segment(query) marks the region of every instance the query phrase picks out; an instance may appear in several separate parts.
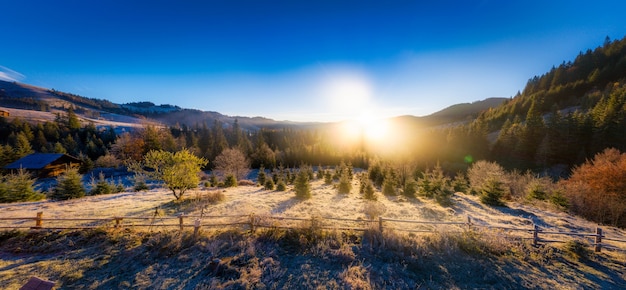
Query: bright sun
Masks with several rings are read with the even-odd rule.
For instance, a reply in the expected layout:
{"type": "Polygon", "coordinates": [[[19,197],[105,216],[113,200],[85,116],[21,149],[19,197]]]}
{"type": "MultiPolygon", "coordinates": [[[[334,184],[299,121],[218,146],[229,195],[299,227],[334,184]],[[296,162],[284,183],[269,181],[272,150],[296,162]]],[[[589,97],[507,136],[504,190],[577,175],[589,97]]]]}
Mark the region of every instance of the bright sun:
{"type": "Polygon", "coordinates": [[[343,71],[337,71],[329,75],[322,85],[323,95],[328,99],[329,105],[329,113],[343,119],[342,139],[352,142],[361,142],[366,141],[370,143],[382,144],[389,135],[389,126],[386,120],[384,119],[378,106],[373,103],[374,88],[372,83],[369,79],[366,74],[355,70],[347,70],[343,71]]]}
{"type": "Polygon", "coordinates": [[[388,123],[385,119],[378,117],[370,111],[362,113],[359,117],[343,123],[343,137],[349,140],[356,141],[368,141],[368,143],[379,143],[384,141],[388,137],[389,129],[388,123]]]}
{"type": "Polygon", "coordinates": [[[368,140],[373,141],[378,141],[382,140],[386,137],[388,130],[388,126],[387,121],[369,112],[364,112],[357,120],[361,131],[368,140]]]}

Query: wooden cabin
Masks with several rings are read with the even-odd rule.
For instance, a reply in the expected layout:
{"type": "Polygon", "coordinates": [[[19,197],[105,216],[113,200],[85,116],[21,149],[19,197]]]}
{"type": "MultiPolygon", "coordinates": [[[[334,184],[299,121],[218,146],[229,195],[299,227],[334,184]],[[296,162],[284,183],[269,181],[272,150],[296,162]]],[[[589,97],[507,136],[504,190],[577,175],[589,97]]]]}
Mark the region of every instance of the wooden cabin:
{"type": "Polygon", "coordinates": [[[0,117],[9,117],[10,115],[10,113],[9,112],[4,110],[0,110],[0,117]]]}
{"type": "Polygon", "coordinates": [[[82,164],[81,160],[70,155],[58,153],[33,153],[22,158],[4,167],[5,170],[15,171],[21,168],[40,178],[60,176],[67,168],[78,168],[82,164]]]}

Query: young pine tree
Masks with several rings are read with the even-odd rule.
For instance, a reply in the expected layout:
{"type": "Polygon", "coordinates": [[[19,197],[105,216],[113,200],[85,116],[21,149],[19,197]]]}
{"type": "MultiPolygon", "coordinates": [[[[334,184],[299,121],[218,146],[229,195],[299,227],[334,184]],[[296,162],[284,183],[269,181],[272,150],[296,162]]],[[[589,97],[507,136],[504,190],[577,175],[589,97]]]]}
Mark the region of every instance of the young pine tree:
{"type": "Polygon", "coordinates": [[[294,187],[296,195],[296,197],[303,199],[306,199],[311,197],[311,187],[309,181],[309,176],[307,172],[308,171],[300,170],[297,174],[294,183],[294,187]]]}
{"type": "Polygon", "coordinates": [[[91,195],[95,195],[108,194],[113,193],[114,189],[114,186],[109,183],[105,178],[104,174],[101,172],[98,179],[96,180],[92,176],[92,187],[89,193],[91,195]]]}
{"type": "Polygon", "coordinates": [[[377,198],[375,194],[375,189],[373,184],[371,180],[369,179],[365,179],[364,184],[363,197],[368,200],[373,200],[373,201],[377,200],[377,198]]]}
{"type": "Polygon", "coordinates": [[[392,196],[396,195],[396,183],[394,179],[391,175],[386,175],[382,184],[382,190],[383,194],[388,196],[392,196]]]}
{"type": "Polygon", "coordinates": [[[269,190],[274,190],[275,186],[274,182],[272,178],[267,178],[264,183],[264,189],[269,190]]]}
{"type": "Polygon", "coordinates": [[[495,179],[488,179],[485,184],[482,188],[480,194],[480,201],[484,204],[492,206],[503,206],[504,202],[501,200],[504,195],[505,191],[503,187],[503,183],[495,179]]]}
{"type": "Polygon", "coordinates": [[[261,185],[265,186],[266,180],[266,175],[264,166],[261,166],[259,169],[257,176],[257,181],[259,185],[261,185]]]}
{"type": "Polygon", "coordinates": [[[227,174],[224,181],[224,187],[237,187],[237,184],[238,186],[237,180],[234,174],[227,174]]]}
{"type": "Polygon", "coordinates": [[[51,193],[49,197],[55,200],[64,200],[83,197],[85,194],[85,190],[82,184],[82,175],[78,173],[78,170],[74,168],[68,168],[64,174],[60,175],[57,179],[57,185],[51,193]]]}
{"type": "Polygon", "coordinates": [[[417,189],[418,186],[416,181],[411,177],[408,177],[406,181],[403,190],[403,195],[409,197],[416,197],[417,189]]]}
{"type": "Polygon", "coordinates": [[[0,203],[31,201],[43,199],[46,196],[34,189],[34,181],[26,171],[20,169],[17,173],[13,173],[3,177],[1,177],[0,188],[0,203]]]}
{"type": "Polygon", "coordinates": [[[324,182],[327,186],[328,185],[332,184],[333,180],[332,175],[330,171],[331,170],[326,170],[324,174],[324,182]]]}
{"type": "Polygon", "coordinates": [[[278,180],[276,184],[276,190],[279,191],[286,191],[287,187],[286,183],[285,183],[283,178],[278,178],[278,180]]]}
{"type": "Polygon", "coordinates": [[[351,180],[348,175],[348,172],[346,171],[344,172],[343,172],[339,180],[338,191],[341,194],[349,194],[352,188],[351,180]]]}
{"type": "Polygon", "coordinates": [[[321,179],[324,178],[324,170],[322,166],[320,165],[319,165],[316,173],[316,177],[317,179],[321,179]]]}

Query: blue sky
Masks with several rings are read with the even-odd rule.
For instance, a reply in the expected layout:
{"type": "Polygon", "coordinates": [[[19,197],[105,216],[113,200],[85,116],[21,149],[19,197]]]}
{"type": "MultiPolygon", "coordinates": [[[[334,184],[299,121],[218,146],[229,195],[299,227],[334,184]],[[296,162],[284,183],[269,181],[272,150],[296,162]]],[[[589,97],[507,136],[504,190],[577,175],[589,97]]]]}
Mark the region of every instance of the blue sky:
{"type": "Polygon", "coordinates": [[[2,31],[0,45],[0,77],[95,98],[107,99],[117,103],[144,101],[218,112],[235,116],[261,116],[281,120],[304,121],[333,121],[356,118],[365,114],[380,116],[426,115],[457,103],[471,102],[491,97],[510,97],[523,88],[529,78],[546,72],[553,66],[573,59],[581,51],[601,45],[607,35],[615,40],[626,36],[626,2],[622,1],[390,1],[259,1],[222,0],[218,1],[132,1],[2,0],[2,31]]]}

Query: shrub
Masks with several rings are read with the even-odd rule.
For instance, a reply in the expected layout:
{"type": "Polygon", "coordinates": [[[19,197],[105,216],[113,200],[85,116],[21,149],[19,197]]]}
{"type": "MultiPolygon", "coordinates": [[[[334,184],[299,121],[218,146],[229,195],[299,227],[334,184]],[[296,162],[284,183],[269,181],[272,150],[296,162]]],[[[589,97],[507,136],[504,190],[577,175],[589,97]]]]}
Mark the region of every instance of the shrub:
{"type": "Polygon", "coordinates": [[[211,204],[215,204],[225,199],[225,196],[222,191],[213,191],[203,196],[202,201],[205,201],[211,204]]]}
{"type": "Polygon", "coordinates": [[[212,187],[216,187],[218,184],[218,179],[217,177],[213,172],[209,177],[210,186],[212,187]]]}
{"type": "Polygon", "coordinates": [[[120,166],[122,162],[113,155],[106,153],[108,154],[98,157],[98,158],[95,162],[95,166],[98,167],[112,168],[116,168],[120,166]]]}
{"type": "Polygon", "coordinates": [[[486,181],[486,182],[480,192],[480,201],[486,205],[495,206],[503,206],[504,204],[501,199],[504,194],[503,183],[495,179],[490,179],[486,181]]]}
{"type": "Polygon", "coordinates": [[[264,188],[267,190],[274,190],[275,186],[273,179],[269,178],[265,180],[264,184],[264,188]]]}
{"type": "Polygon", "coordinates": [[[257,183],[250,180],[244,179],[245,180],[240,180],[237,182],[238,186],[253,186],[257,185],[257,183]]]}
{"type": "Polygon", "coordinates": [[[297,174],[295,179],[294,186],[296,197],[304,199],[306,198],[310,198],[311,196],[311,189],[309,181],[309,176],[307,172],[303,170],[300,170],[297,174]]]}
{"type": "Polygon", "coordinates": [[[622,227],[626,226],[626,205],[623,200],[626,200],[626,153],[622,153],[616,149],[609,148],[595,155],[593,160],[589,160],[573,170],[570,178],[563,182],[567,196],[570,202],[570,207],[573,212],[591,220],[602,223],[607,223],[622,227]]]}
{"type": "Polygon", "coordinates": [[[237,179],[234,174],[227,174],[224,181],[224,187],[237,187],[238,184],[237,179]]]}
{"type": "Polygon", "coordinates": [[[503,167],[496,163],[481,160],[472,164],[467,173],[470,185],[473,190],[480,191],[484,186],[485,184],[491,180],[496,180],[503,184],[506,180],[506,173],[503,167]]]}
{"type": "Polygon", "coordinates": [[[563,249],[566,254],[573,258],[577,260],[586,260],[590,257],[591,253],[590,248],[589,250],[585,243],[578,240],[569,240],[564,244],[563,249]]]}
{"type": "Polygon", "coordinates": [[[81,181],[82,175],[78,173],[78,170],[74,168],[68,168],[64,173],[57,178],[57,185],[51,193],[49,197],[56,200],[64,200],[83,197],[85,194],[85,190],[83,186],[81,181]]]}
{"type": "Polygon", "coordinates": [[[378,203],[373,201],[369,201],[364,204],[363,208],[363,212],[368,219],[373,220],[377,219],[379,217],[383,214],[384,214],[386,210],[383,204],[378,203]]]}

